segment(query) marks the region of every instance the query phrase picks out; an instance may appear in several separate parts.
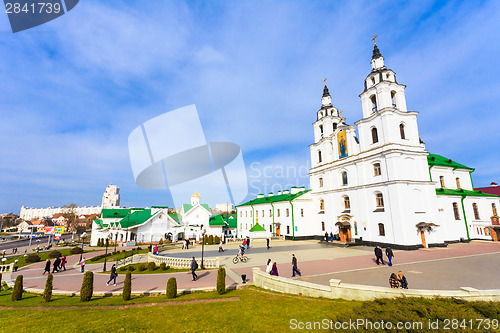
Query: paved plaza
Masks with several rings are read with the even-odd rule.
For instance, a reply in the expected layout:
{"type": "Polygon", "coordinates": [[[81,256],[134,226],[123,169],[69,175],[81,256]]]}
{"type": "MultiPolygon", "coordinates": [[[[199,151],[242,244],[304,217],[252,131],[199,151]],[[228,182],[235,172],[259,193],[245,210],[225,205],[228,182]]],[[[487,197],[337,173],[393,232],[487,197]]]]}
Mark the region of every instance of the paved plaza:
{"type": "MultiPolygon", "coordinates": [[[[303,276],[295,278],[310,282],[327,285],[332,278],[348,283],[382,286],[387,286],[390,273],[400,270],[404,271],[411,289],[457,289],[461,287],[473,287],[479,289],[500,289],[500,282],[494,278],[500,274],[500,243],[480,241],[452,244],[445,248],[422,249],[414,251],[394,251],[394,266],[378,265],[374,262],[373,247],[360,246],[344,248],[327,245],[312,241],[272,241],[270,250],[266,248],[265,242],[251,242],[251,248],[245,253],[249,258],[247,263],[232,264],[232,260],[237,252],[238,244],[225,244],[225,252],[219,254],[217,245],[204,246],[204,258],[219,257],[221,265],[227,269],[226,286],[241,285],[241,275],[246,274],[251,283],[253,266],[264,270],[267,259],[276,260],[280,276],[291,277],[291,256],[293,252],[296,256],[303,276]]],[[[165,291],[167,280],[172,276],[176,277],[179,290],[194,290],[213,289],[216,283],[217,270],[196,271],[200,279],[193,282],[189,272],[161,274],[133,274],[132,286],[133,292],[156,293],[165,291]]],[[[84,276],[76,265],[79,259],[79,255],[68,257],[67,271],[54,274],[54,290],[75,293],[79,291],[84,276]]],[[[23,274],[25,289],[39,291],[43,290],[46,278],[43,274],[44,263],[38,263],[22,268],[11,276],[13,280],[19,274],[23,274]]],[[[86,270],[95,271],[94,288],[95,293],[111,292],[119,294],[123,286],[124,273],[119,274],[116,287],[105,285],[110,275],[102,273],[103,264],[92,264],[87,260],[86,270]]],[[[195,257],[201,259],[201,246],[195,246],[188,250],[174,249],[163,251],[161,255],[185,258],[195,257]]],[[[87,259],[100,254],[100,251],[86,254],[87,259]]]]}

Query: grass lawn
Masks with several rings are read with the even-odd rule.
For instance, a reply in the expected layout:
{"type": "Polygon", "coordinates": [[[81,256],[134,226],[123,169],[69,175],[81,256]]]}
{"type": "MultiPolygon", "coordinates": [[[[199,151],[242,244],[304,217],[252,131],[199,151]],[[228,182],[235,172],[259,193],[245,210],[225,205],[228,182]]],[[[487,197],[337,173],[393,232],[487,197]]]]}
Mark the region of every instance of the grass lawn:
{"type": "MultiPolygon", "coordinates": [[[[132,255],[132,251],[128,250],[126,252],[122,252],[119,247],[117,250],[121,252],[118,253],[113,255],[110,254],[113,252],[114,248],[112,247],[108,247],[108,251],[107,262],[111,262],[126,258],[131,256],[132,255]]],[[[144,254],[148,252],[148,248],[141,248],[141,250],[137,251],[135,247],[133,253],[134,255],[139,254],[144,254]]],[[[88,263],[104,263],[104,258],[99,259],[95,261],[89,260],[93,258],[87,258],[89,259],[88,263]]],[[[99,249],[102,250],[104,249],[99,249]]]]}
{"type": "MultiPolygon", "coordinates": [[[[107,297],[94,297],[90,302],[80,303],[79,297],[55,296],[50,303],[44,304],[40,295],[25,294],[23,300],[16,302],[10,301],[10,291],[0,292],[0,332],[114,332],[118,331],[145,332],[159,332],[167,330],[177,332],[276,332],[291,331],[291,321],[294,319],[305,324],[326,321],[341,322],[360,319],[373,322],[382,320],[389,321],[395,325],[398,321],[421,322],[424,329],[407,330],[407,332],[427,332],[428,321],[440,320],[440,329],[433,332],[444,331],[445,319],[472,320],[477,329],[477,319],[500,319],[500,310],[498,303],[486,302],[469,302],[447,299],[438,299],[430,300],[414,298],[406,298],[365,302],[302,297],[275,293],[252,287],[246,289],[231,291],[219,296],[216,292],[199,292],[181,295],[169,304],[161,304],[168,301],[165,295],[141,297],[136,296],[126,303],[119,296],[107,297]],[[197,303],[196,300],[226,298],[239,298],[239,300],[212,303],[197,303]],[[124,304],[154,303],[153,307],[123,307],[124,304]],[[92,308],[67,309],[68,306],[91,306],[92,308]],[[31,309],[24,307],[42,306],[48,309],[31,309]],[[14,306],[14,310],[1,308],[3,306],[14,306]],[[175,304],[180,301],[189,301],[175,304]]],[[[312,331],[312,329],[297,329],[293,331],[312,331]]],[[[452,330],[450,325],[450,331],[457,332],[460,328],[452,330]]],[[[364,331],[361,327],[356,331],[364,331]]]]}
{"type": "MultiPolygon", "coordinates": [[[[48,254],[54,250],[56,250],[60,252],[63,256],[68,256],[72,255],[70,251],[72,249],[70,248],[60,249],[56,247],[52,247],[49,251],[41,252],[38,254],[41,259],[40,262],[44,261],[50,258],[48,258],[48,254]]],[[[22,254],[15,257],[10,257],[6,262],[6,264],[12,263],[15,259],[19,260],[17,264],[18,267],[22,267],[33,263],[26,263],[25,261],[24,254],[22,254]]],[[[84,253],[88,253],[96,250],[85,250],[84,253]]],[[[37,253],[35,252],[30,252],[33,253],[37,253]]],[[[53,260],[52,258],[49,259],[53,260]]]]}
{"type": "MultiPolygon", "coordinates": [[[[130,271],[133,275],[138,274],[153,274],[172,273],[187,272],[191,270],[189,269],[177,269],[168,267],[166,270],[161,270],[159,266],[158,267],[157,265],[153,271],[151,271],[147,269],[143,271],[138,270],[139,265],[144,264],[147,268],[147,263],[136,263],[120,267],[118,269],[118,274],[125,274],[129,271],[129,267],[134,267],[134,271],[130,271]],[[123,267],[127,268],[125,270],[121,270],[122,267],[123,267]]],[[[107,272],[102,272],[102,274],[108,274],[111,272],[109,271],[105,271],[107,272]]],[[[107,267],[111,268],[112,263],[107,267]]],[[[101,272],[98,273],[101,274],[101,272]]]]}

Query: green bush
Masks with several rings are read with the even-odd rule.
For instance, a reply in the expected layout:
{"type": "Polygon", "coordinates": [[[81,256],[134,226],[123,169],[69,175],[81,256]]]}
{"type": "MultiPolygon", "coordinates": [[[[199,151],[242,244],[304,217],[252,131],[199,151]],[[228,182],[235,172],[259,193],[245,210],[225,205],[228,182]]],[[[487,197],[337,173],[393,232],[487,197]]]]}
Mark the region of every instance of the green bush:
{"type": "Polygon", "coordinates": [[[46,302],[50,302],[52,294],[53,284],[53,275],[51,274],[50,273],[47,277],[45,288],[43,294],[43,301],[46,302]]]}
{"type": "Polygon", "coordinates": [[[217,236],[215,236],[214,239],[214,244],[218,244],[217,245],[220,243],[220,238],[217,236]]]}
{"type": "Polygon", "coordinates": [[[2,275],[0,272],[0,292],[2,289],[2,275]]]}
{"type": "Polygon", "coordinates": [[[167,238],[165,241],[165,244],[167,244],[171,243],[170,239],[167,238]]]}
{"type": "Polygon", "coordinates": [[[160,270],[164,271],[168,269],[167,268],[166,263],[162,262],[161,264],[160,262],[160,270]]]}
{"type": "Polygon", "coordinates": [[[171,299],[176,297],[177,295],[177,284],[176,279],[175,277],[171,277],[168,281],[167,284],[167,288],[166,292],[167,298],[171,299]]]}
{"type": "Polygon", "coordinates": [[[214,243],[214,239],[213,235],[210,235],[208,239],[208,243],[209,245],[213,245],[214,243]]]}
{"type": "Polygon", "coordinates": [[[133,266],[128,266],[128,270],[130,271],[134,271],[136,268],[133,266]]]}
{"type": "Polygon", "coordinates": [[[155,262],[148,262],[148,265],[147,266],[149,271],[154,271],[156,267],[156,266],[155,262]]]}
{"type": "Polygon", "coordinates": [[[25,259],[25,262],[28,263],[35,263],[40,261],[41,260],[38,254],[34,253],[31,253],[30,255],[29,253],[25,259]]]}
{"type": "Polygon", "coordinates": [[[218,269],[217,280],[217,291],[219,294],[223,294],[226,292],[225,283],[225,279],[226,275],[225,268],[221,267],[218,269]]]}
{"type": "Polygon", "coordinates": [[[82,286],[80,292],[80,298],[81,302],[87,302],[91,300],[93,292],[93,282],[94,278],[93,273],[92,271],[87,271],[84,275],[82,286]]]}
{"type": "Polygon", "coordinates": [[[55,250],[51,251],[48,255],[49,258],[53,258],[62,257],[62,256],[61,252],[57,251],[58,250],[55,250]]]}
{"type": "Polygon", "coordinates": [[[206,244],[208,244],[208,237],[206,234],[203,239],[203,243],[206,244]]]}
{"type": "Polygon", "coordinates": [[[127,270],[127,267],[125,266],[121,266],[120,268],[119,266],[119,271],[123,271],[127,270]]]}
{"type": "Polygon", "coordinates": [[[11,298],[12,301],[17,301],[22,299],[23,285],[23,275],[18,275],[15,281],[15,283],[14,287],[12,291],[11,298]]]}
{"type": "Polygon", "coordinates": [[[101,245],[101,238],[99,238],[97,242],[97,245],[96,246],[100,247],[101,245]]]}
{"type": "Polygon", "coordinates": [[[142,263],[138,266],[138,270],[141,271],[145,271],[147,268],[145,264],[143,263],[142,263]]]}
{"type": "Polygon", "coordinates": [[[73,254],[78,254],[82,253],[82,249],[79,247],[73,247],[72,249],[71,247],[70,253],[73,254]]]}
{"type": "Polygon", "coordinates": [[[126,301],[130,300],[131,296],[131,273],[127,271],[124,283],[124,285],[122,293],[123,299],[126,301]]]}

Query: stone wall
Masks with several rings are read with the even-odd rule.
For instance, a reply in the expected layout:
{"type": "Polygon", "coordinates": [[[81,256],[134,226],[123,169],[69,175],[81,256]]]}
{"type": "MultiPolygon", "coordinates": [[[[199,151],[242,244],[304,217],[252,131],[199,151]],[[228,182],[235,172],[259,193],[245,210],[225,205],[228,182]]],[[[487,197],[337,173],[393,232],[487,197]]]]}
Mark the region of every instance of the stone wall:
{"type": "MultiPolygon", "coordinates": [[[[153,253],[148,253],[148,262],[154,262],[158,265],[164,263],[168,266],[175,268],[185,268],[189,269],[191,264],[192,258],[176,258],[157,255],[151,254],[153,253]]],[[[203,262],[205,268],[219,268],[220,264],[219,263],[219,258],[218,257],[214,258],[204,258],[203,262]]],[[[195,258],[200,268],[201,268],[201,258],[195,258]]]]}

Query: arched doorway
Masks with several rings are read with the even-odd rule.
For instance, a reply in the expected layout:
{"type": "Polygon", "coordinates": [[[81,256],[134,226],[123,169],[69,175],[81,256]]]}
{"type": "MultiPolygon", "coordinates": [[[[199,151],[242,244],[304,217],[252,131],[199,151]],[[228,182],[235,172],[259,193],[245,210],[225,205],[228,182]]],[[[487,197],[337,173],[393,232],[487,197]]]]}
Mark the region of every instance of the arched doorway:
{"type": "Polygon", "coordinates": [[[340,221],[335,224],[335,225],[339,227],[339,233],[340,241],[343,242],[350,242],[351,240],[351,226],[349,222],[345,221],[340,221]]]}

